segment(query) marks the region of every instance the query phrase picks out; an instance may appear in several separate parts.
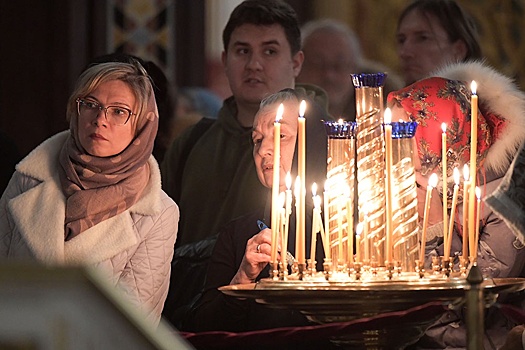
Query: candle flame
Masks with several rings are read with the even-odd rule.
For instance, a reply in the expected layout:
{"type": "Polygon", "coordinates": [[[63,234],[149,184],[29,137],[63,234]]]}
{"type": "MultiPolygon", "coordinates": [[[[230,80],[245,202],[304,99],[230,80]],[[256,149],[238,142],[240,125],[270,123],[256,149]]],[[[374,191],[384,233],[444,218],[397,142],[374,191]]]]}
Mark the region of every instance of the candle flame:
{"type": "Polygon", "coordinates": [[[302,118],[304,118],[306,107],[306,101],[304,100],[302,100],[300,104],[299,115],[302,118]]]}
{"type": "Polygon", "coordinates": [[[470,176],[469,173],[469,166],[466,164],[464,164],[463,171],[464,181],[468,181],[470,176]]]}
{"type": "Polygon", "coordinates": [[[356,236],[360,236],[362,234],[363,230],[363,226],[364,226],[363,222],[361,222],[357,224],[356,229],[356,236]]]}
{"type": "Polygon", "coordinates": [[[429,186],[433,187],[434,189],[437,186],[438,182],[438,175],[435,173],[434,173],[430,176],[429,181],[429,186]]]}
{"type": "Polygon", "coordinates": [[[478,202],[481,198],[481,189],[477,186],[476,185],[475,192],[478,202]]]}
{"type": "Polygon", "coordinates": [[[282,102],[279,106],[277,111],[276,118],[275,122],[280,122],[282,118],[284,111],[284,106],[282,102]]]}
{"type": "Polygon", "coordinates": [[[446,133],[447,125],[446,123],[442,123],[441,126],[443,133],[446,133]]]}
{"type": "Polygon", "coordinates": [[[392,119],[392,114],[390,108],[386,108],[384,114],[384,123],[386,124],[390,124],[392,119]]]}
{"type": "Polygon", "coordinates": [[[344,121],[343,120],[341,117],[339,120],[338,118],[338,124],[342,125],[344,121]]]}
{"type": "Polygon", "coordinates": [[[477,83],[473,80],[471,83],[471,90],[473,95],[476,95],[477,89],[477,83]]]}
{"type": "Polygon", "coordinates": [[[315,197],[317,193],[317,184],[314,182],[312,185],[312,196],[315,197]]]}
{"type": "Polygon", "coordinates": [[[453,171],[453,175],[454,179],[456,185],[459,185],[460,181],[460,173],[458,168],[456,166],[453,171]]]}

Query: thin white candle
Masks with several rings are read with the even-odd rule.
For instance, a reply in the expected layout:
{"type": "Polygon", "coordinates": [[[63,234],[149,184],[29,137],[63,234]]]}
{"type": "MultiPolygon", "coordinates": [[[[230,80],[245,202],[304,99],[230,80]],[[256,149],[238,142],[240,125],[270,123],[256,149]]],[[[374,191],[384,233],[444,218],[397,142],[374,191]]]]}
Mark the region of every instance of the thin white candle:
{"type": "Polygon", "coordinates": [[[478,106],[477,85],[475,81],[472,81],[471,86],[472,93],[471,98],[471,137],[470,160],[470,180],[468,220],[469,244],[469,252],[471,255],[474,251],[475,227],[475,193],[477,170],[477,124],[478,106]]]}
{"type": "Polygon", "coordinates": [[[302,249],[299,246],[298,240],[299,238],[299,231],[298,227],[300,226],[300,218],[299,211],[301,199],[300,197],[301,195],[301,180],[299,176],[297,176],[294,185],[295,206],[296,212],[296,239],[295,256],[296,260],[298,260],[297,256],[302,249]]]}
{"type": "Polygon", "coordinates": [[[285,232],[286,230],[285,225],[286,227],[286,212],[285,203],[286,201],[285,196],[286,198],[285,192],[280,192],[279,197],[279,209],[280,213],[279,220],[280,238],[281,246],[281,250],[280,257],[281,265],[284,270],[287,266],[286,254],[287,250],[287,240],[288,242],[287,236],[285,232]]]}
{"type": "Polygon", "coordinates": [[[476,262],[477,258],[477,254],[479,242],[480,219],[481,209],[481,189],[478,187],[476,187],[475,192],[477,200],[476,220],[475,229],[476,227],[475,232],[476,232],[474,240],[475,240],[474,245],[474,253],[472,254],[473,258],[473,262],[476,262]]]}
{"type": "Polygon", "coordinates": [[[356,225],[356,256],[355,261],[356,263],[360,263],[361,261],[361,241],[360,243],[361,234],[363,230],[363,223],[361,222],[356,225]]]}
{"type": "Polygon", "coordinates": [[[291,215],[292,211],[292,193],[291,188],[292,180],[290,172],[287,172],[285,179],[286,188],[285,193],[285,215],[284,230],[283,237],[285,238],[286,242],[288,241],[289,229],[289,219],[291,215]]]}
{"type": "Polygon", "coordinates": [[[421,241],[420,260],[419,258],[420,263],[424,263],[425,252],[426,240],[426,234],[428,221],[428,217],[430,208],[432,194],[432,190],[437,186],[438,179],[437,174],[434,173],[430,176],[429,180],[426,193],[425,206],[424,211],[423,224],[421,241]]]}
{"type": "MultiPolygon", "coordinates": [[[[393,241],[392,243],[393,225],[392,220],[393,214],[392,207],[393,203],[392,182],[392,165],[393,161],[392,156],[392,136],[391,113],[390,108],[386,108],[384,114],[385,142],[385,174],[386,210],[385,226],[386,234],[386,262],[393,262],[392,249],[393,241]]],[[[365,237],[366,241],[368,241],[368,237],[365,237]]]]}
{"type": "Polygon", "coordinates": [[[468,242],[469,238],[468,225],[468,206],[470,185],[469,176],[469,168],[467,164],[465,164],[463,170],[464,180],[463,189],[464,187],[463,198],[463,211],[462,244],[462,257],[467,260],[468,254],[468,242]]]}
{"type": "Polygon", "coordinates": [[[347,198],[347,212],[346,210],[347,218],[347,250],[348,264],[353,265],[353,248],[354,244],[353,219],[353,206],[351,192],[350,187],[346,185],[345,195],[347,198]]]}
{"type": "MultiPolygon", "coordinates": [[[[454,225],[455,215],[458,197],[460,180],[460,172],[456,166],[453,171],[453,175],[455,183],[453,191],[452,205],[451,207],[450,220],[448,230],[448,235],[445,241],[444,260],[448,260],[450,256],[451,244],[454,225]]],[[[446,223],[444,221],[444,226],[446,223]]]]}
{"type": "Polygon", "coordinates": [[[319,215],[318,213],[319,209],[317,206],[316,200],[317,188],[317,184],[314,182],[312,185],[312,200],[314,204],[314,206],[312,216],[311,239],[310,259],[313,261],[315,260],[315,256],[317,240],[317,232],[319,232],[318,224],[317,220],[319,215]]]}
{"type": "Polygon", "coordinates": [[[448,201],[447,194],[448,190],[447,185],[447,149],[446,130],[447,126],[446,123],[442,123],[442,163],[441,161],[442,167],[442,190],[443,196],[442,194],[443,210],[443,232],[444,242],[448,242],[448,229],[447,225],[448,221],[448,201]]]}
{"type": "Polygon", "coordinates": [[[364,216],[363,231],[363,235],[362,239],[364,240],[364,259],[365,263],[369,263],[370,261],[370,247],[369,226],[369,221],[368,212],[365,212],[364,216]]]}
{"type": "Polygon", "coordinates": [[[305,162],[306,156],[306,144],[305,140],[306,136],[305,125],[305,118],[304,118],[306,107],[306,103],[303,99],[300,104],[298,123],[298,173],[301,183],[300,190],[297,227],[296,228],[296,243],[298,247],[297,252],[297,259],[299,264],[305,264],[305,206],[306,190],[305,186],[306,176],[305,162]]]}
{"type": "Polygon", "coordinates": [[[338,258],[337,258],[341,263],[344,261],[343,252],[343,209],[342,211],[343,203],[344,199],[343,196],[339,196],[339,198],[337,198],[337,208],[338,208],[337,212],[338,234],[338,258]]]}
{"type": "Polygon", "coordinates": [[[316,211],[317,217],[317,224],[318,232],[320,232],[321,239],[322,241],[323,246],[324,250],[327,245],[326,238],[323,224],[322,211],[321,206],[322,200],[320,196],[316,195],[314,199],[314,207],[317,205],[318,210],[316,211]]]}
{"type": "Polygon", "coordinates": [[[274,125],[274,132],[273,169],[272,196],[271,221],[271,228],[272,232],[271,241],[271,260],[272,264],[277,264],[277,243],[278,233],[279,209],[278,205],[279,201],[280,173],[280,142],[281,126],[280,121],[282,118],[284,111],[284,105],[281,103],[278,108],[274,125]]]}
{"type": "Polygon", "coordinates": [[[329,259],[331,258],[330,237],[330,233],[329,210],[329,187],[328,180],[329,182],[328,178],[325,182],[323,198],[324,200],[324,220],[325,230],[324,228],[325,234],[325,242],[326,244],[324,245],[325,251],[325,258],[329,259]]]}

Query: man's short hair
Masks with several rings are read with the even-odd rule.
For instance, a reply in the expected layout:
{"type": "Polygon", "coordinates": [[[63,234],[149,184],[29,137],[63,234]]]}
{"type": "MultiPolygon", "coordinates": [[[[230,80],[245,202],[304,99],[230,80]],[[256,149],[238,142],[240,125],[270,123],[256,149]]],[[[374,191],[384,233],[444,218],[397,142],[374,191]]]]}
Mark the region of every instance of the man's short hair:
{"type": "Polygon", "coordinates": [[[231,36],[233,31],[238,27],[245,24],[251,24],[259,26],[269,26],[277,23],[283,27],[287,40],[290,46],[292,55],[294,55],[301,49],[301,35],[296,12],[289,4],[281,0],[246,0],[237,6],[232,12],[223,32],[223,40],[224,50],[227,51],[231,36]]]}

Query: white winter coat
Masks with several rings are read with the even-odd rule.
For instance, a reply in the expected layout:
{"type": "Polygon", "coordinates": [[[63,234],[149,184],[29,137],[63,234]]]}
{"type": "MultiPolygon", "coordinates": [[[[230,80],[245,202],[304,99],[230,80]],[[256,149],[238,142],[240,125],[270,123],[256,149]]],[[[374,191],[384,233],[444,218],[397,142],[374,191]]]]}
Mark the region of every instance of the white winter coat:
{"type": "Polygon", "coordinates": [[[0,200],[0,259],[21,260],[35,260],[46,265],[91,265],[109,277],[110,284],[120,286],[130,298],[131,302],[147,313],[147,318],[156,323],[160,320],[160,316],[168,290],[173,249],[178,229],[179,211],[176,203],[161,190],[160,170],[156,161],[152,156],[149,161],[150,171],[150,180],[139,201],[123,213],[101,222],[68,241],[64,240],[65,200],[59,178],[59,153],[70,131],[64,131],[50,138],[36,148],[16,166],[16,170],[0,200]]]}

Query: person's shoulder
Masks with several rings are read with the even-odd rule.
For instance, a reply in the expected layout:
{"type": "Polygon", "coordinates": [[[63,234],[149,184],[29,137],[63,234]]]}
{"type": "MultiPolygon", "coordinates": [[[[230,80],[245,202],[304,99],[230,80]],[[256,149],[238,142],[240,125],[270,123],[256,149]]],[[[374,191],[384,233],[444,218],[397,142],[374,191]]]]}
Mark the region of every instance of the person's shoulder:
{"type": "Polygon", "coordinates": [[[388,94],[389,92],[396,91],[403,88],[405,85],[402,78],[397,74],[393,72],[391,68],[379,62],[367,59],[364,59],[361,63],[360,68],[363,73],[377,73],[381,72],[386,74],[385,84],[384,86],[385,94],[388,94]]]}
{"type": "Polygon", "coordinates": [[[28,176],[33,177],[42,181],[46,179],[57,175],[57,170],[59,166],[59,153],[71,132],[68,131],[63,131],[48,138],[35,148],[23,159],[16,165],[16,170],[21,173],[28,176]]]}
{"type": "Polygon", "coordinates": [[[317,103],[323,110],[328,111],[328,95],[326,91],[322,88],[316,85],[307,83],[299,83],[295,85],[295,89],[298,93],[303,94],[308,98],[317,103]]]}

